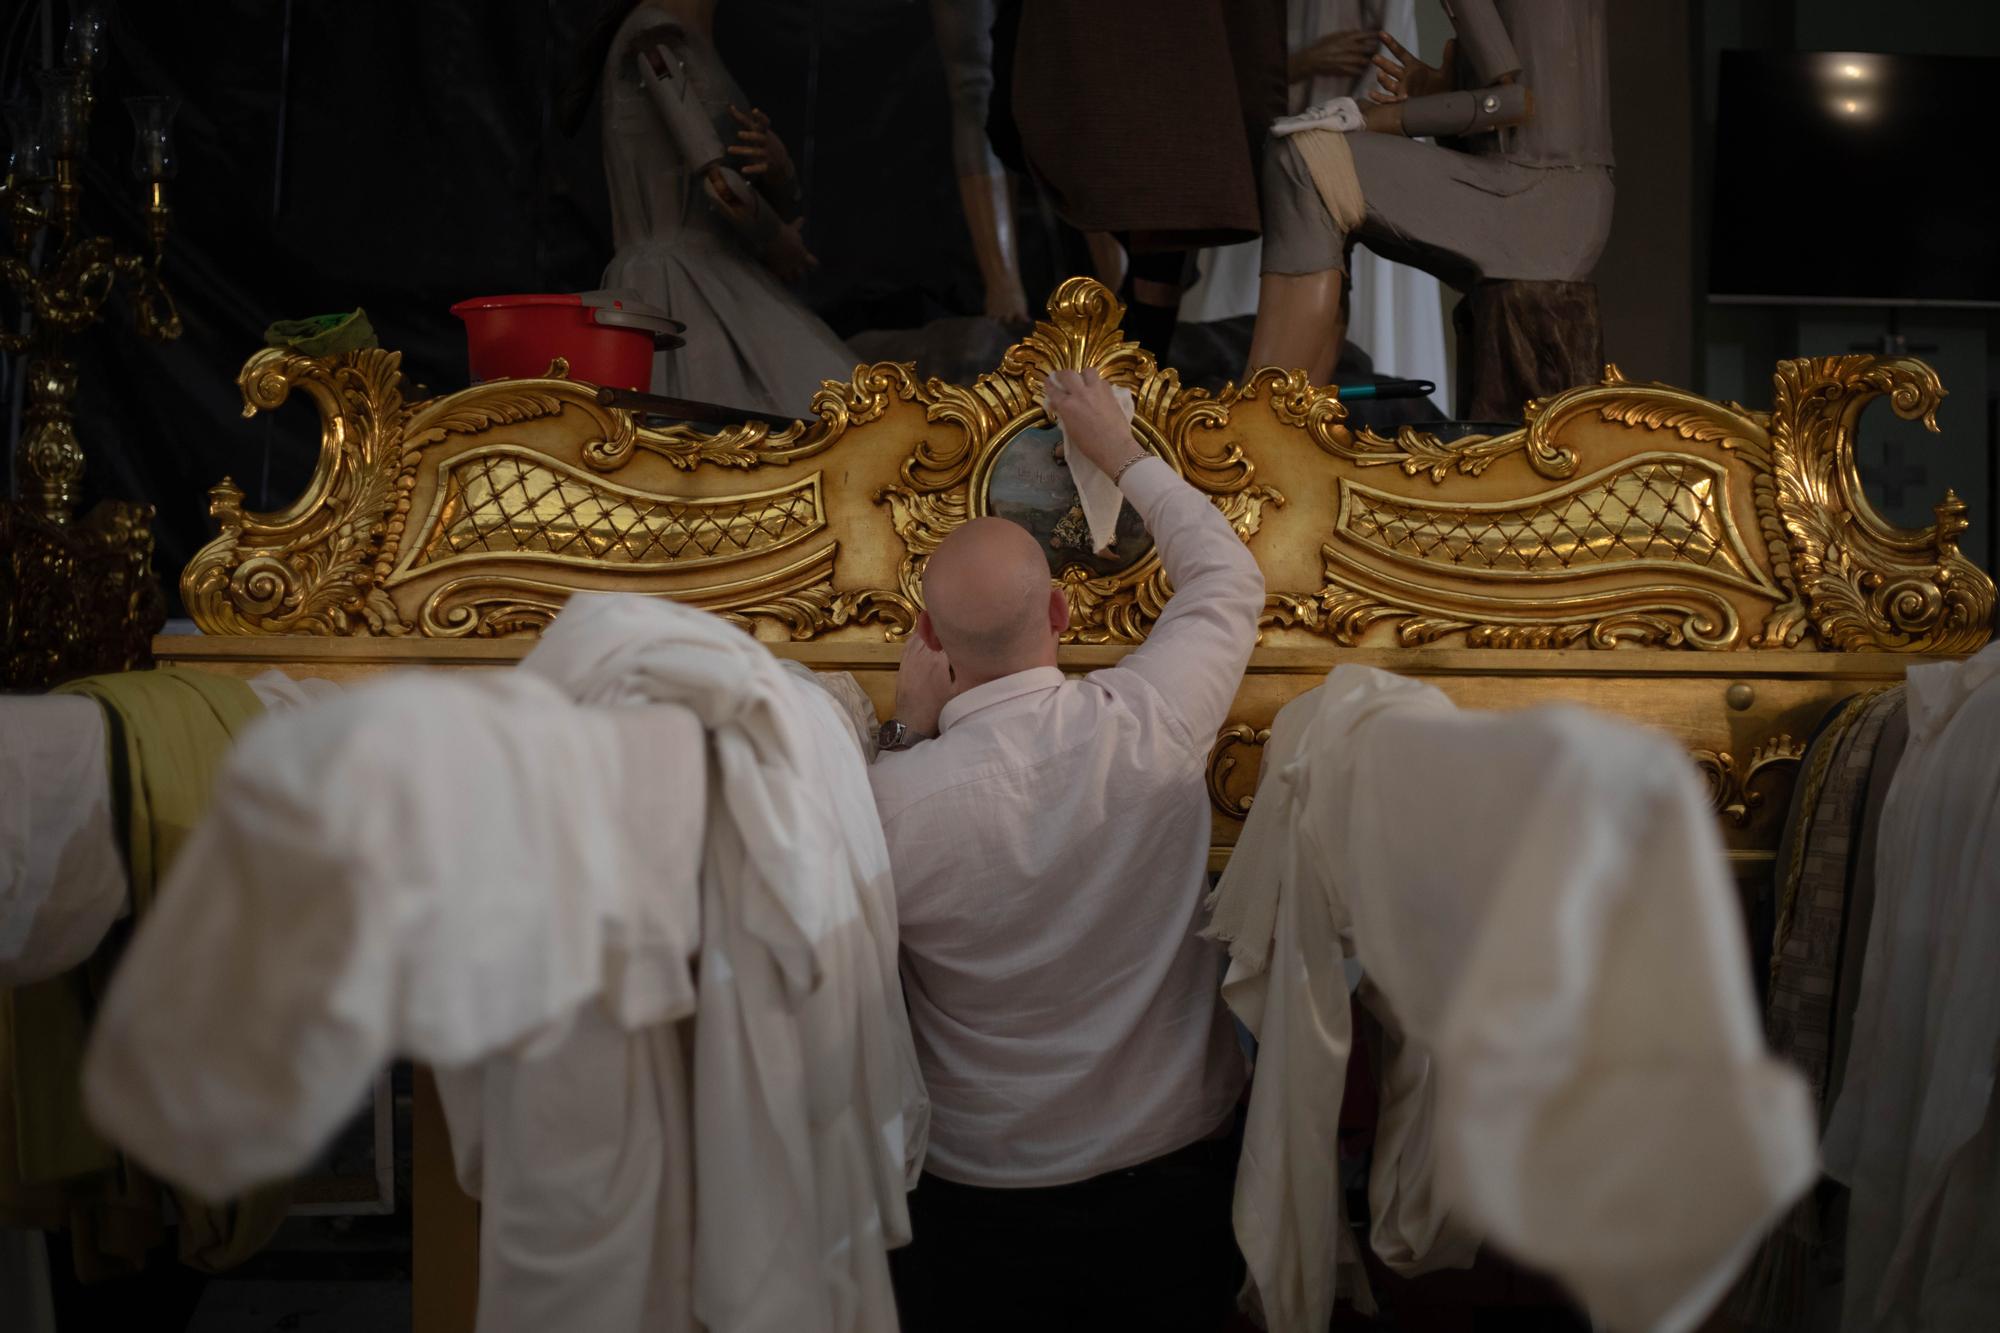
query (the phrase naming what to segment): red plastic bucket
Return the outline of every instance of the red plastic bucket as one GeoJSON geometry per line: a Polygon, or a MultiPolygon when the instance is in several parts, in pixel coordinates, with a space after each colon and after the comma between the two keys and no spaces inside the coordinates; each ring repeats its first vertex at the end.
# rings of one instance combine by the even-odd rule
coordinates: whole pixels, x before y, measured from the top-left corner
{"type": "Polygon", "coordinates": [[[474,380],[545,376],[553,358],[567,359],[571,377],[601,385],[644,392],[651,388],[653,355],[657,344],[679,345],[671,336],[683,327],[652,307],[599,293],[492,296],[461,301],[450,309],[467,327],[469,369],[474,380]]]}

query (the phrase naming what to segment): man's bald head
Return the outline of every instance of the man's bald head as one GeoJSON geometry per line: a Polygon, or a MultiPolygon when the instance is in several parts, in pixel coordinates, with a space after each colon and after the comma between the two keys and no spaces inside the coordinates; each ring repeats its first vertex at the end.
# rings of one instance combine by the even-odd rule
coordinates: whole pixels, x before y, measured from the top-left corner
{"type": "Polygon", "coordinates": [[[1068,621],[1067,605],[1059,590],[1052,587],[1046,557],[1031,532],[1009,520],[989,517],[970,521],[955,529],[929,558],[922,583],[930,629],[949,660],[960,690],[1012,673],[1055,663],[1055,643],[1068,621]]]}

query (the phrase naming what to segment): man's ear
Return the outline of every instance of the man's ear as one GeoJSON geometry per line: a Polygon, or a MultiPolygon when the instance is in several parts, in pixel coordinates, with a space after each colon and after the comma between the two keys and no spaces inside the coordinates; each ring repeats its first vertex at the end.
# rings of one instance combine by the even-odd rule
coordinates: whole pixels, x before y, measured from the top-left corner
{"type": "Polygon", "coordinates": [[[936,633],[927,610],[920,613],[915,626],[915,632],[921,641],[931,650],[943,652],[942,644],[936,633]]]}
{"type": "Polygon", "coordinates": [[[1070,609],[1064,589],[1058,587],[1050,587],[1049,624],[1052,634],[1058,638],[1066,631],[1070,624],[1070,609]]]}

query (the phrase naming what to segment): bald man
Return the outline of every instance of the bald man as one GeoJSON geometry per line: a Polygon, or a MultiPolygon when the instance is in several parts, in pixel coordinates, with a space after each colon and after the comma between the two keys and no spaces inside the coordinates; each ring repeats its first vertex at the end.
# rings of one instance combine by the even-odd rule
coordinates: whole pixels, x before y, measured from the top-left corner
{"type": "Polygon", "coordinates": [[[923,582],[925,607],[899,673],[897,707],[871,775],[896,878],[906,996],[932,1109],[926,1173],[910,1201],[916,1241],[895,1260],[905,1330],[1221,1329],[1230,1315],[1240,1270],[1229,1226],[1237,1107],[1246,1063],[1218,998],[1221,955],[1196,935],[1210,836],[1205,763],[1251,652],[1264,590],[1257,564],[1211,502],[1138,445],[1113,392],[1092,372],[1054,372],[1047,381],[1047,405],[1073,447],[1114,478],[1149,530],[1175,592],[1145,643],[1112,667],[1067,680],[1055,665],[1069,610],[1040,544],[1024,528],[994,517],[963,524],[930,556],[923,582]]]}

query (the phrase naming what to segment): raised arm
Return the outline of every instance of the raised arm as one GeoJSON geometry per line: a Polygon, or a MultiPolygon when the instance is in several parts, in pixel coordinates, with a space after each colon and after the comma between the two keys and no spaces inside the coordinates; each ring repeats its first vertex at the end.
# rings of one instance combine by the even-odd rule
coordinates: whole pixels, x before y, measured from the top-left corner
{"type": "Polygon", "coordinates": [[[1047,386],[1050,408],[1063,425],[1066,446],[1076,447],[1105,473],[1117,477],[1123,494],[1146,523],[1174,592],[1144,644],[1122,660],[1118,669],[1141,675],[1171,705],[1197,745],[1206,745],[1225,720],[1255,640],[1265,590],[1261,571],[1238,535],[1209,499],[1179,477],[1169,464],[1146,453],[1138,444],[1121,407],[1095,371],[1052,373],[1047,386]]]}

